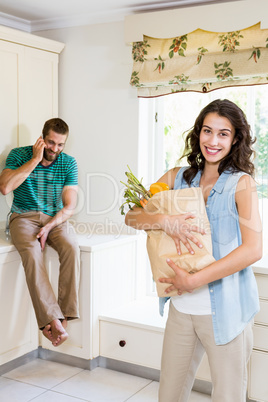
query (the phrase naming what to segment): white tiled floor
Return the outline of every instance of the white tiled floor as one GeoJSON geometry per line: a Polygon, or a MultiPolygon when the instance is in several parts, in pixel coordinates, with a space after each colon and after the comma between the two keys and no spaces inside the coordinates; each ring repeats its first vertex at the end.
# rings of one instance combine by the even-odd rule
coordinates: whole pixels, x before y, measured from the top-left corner
{"type": "MultiPolygon", "coordinates": [[[[150,380],[106,369],[99,367],[91,371],[77,368],[62,364],[39,359],[37,359],[20,367],[0,376],[0,401],[3,402],[77,402],[81,401],[100,402],[157,402],[158,383],[150,380]]],[[[192,392],[189,402],[208,402],[212,399],[207,395],[192,392]]]]}

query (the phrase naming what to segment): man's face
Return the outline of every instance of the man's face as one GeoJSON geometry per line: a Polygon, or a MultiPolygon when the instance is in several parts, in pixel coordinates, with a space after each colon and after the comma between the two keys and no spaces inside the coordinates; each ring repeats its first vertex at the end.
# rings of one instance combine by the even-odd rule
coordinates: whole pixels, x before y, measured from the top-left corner
{"type": "Polygon", "coordinates": [[[46,148],[44,148],[44,157],[47,161],[52,162],[56,159],[63,150],[67,139],[67,134],[59,134],[51,130],[50,129],[49,134],[45,136],[44,141],[46,145],[46,148]]]}

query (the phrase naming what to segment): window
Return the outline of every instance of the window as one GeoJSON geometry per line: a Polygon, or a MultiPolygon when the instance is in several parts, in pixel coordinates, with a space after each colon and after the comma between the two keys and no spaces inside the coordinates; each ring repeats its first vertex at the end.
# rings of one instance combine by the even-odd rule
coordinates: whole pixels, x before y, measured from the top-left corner
{"type": "MultiPolygon", "coordinates": [[[[163,173],[177,164],[184,148],[184,133],[194,125],[194,121],[201,109],[214,99],[222,99],[226,98],[236,103],[244,111],[251,126],[252,133],[257,139],[255,146],[256,156],[255,160],[256,172],[255,177],[259,197],[261,218],[263,223],[263,243],[267,245],[268,239],[268,121],[268,85],[261,85],[257,86],[224,88],[204,94],[189,92],[174,94],[157,98],[145,99],[140,98],[140,104],[141,124],[147,133],[147,143],[145,140],[145,135],[142,136],[141,147],[143,149],[143,155],[139,165],[141,168],[141,176],[145,177],[144,183],[150,183],[157,180],[163,173]],[[146,148],[147,158],[144,153],[146,148]]],[[[185,165],[187,160],[181,160],[180,164],[185,165]]],[[[264,255],[268,251],[264,246],[264,255]]]]}

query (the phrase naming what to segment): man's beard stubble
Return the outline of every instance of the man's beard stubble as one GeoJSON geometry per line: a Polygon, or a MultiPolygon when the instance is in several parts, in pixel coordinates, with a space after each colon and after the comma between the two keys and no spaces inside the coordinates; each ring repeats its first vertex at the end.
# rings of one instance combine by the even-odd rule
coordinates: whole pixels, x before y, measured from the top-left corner
{"type": "Polygon", "coordinates": [[[45,147],[44,152],[44,157],[47,161],[51,162],[53,161],[60,155],[61,151],[51,154],[49,154],[49,149],[46,149],[45,147]]]}

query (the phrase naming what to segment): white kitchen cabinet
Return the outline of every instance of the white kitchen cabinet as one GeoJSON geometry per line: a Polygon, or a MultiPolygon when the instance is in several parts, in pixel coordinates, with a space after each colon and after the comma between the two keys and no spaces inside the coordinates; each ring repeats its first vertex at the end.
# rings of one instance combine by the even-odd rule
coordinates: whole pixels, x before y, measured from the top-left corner
{"type": "Polygon", "coordinates": [[[252,355],[250,360],[249,367],[248,397],[254,401],[263,402],[268,402],[268,357],[268,256],[265,256],[254,268],[255,276],[257,281],[260,300],[260,312],[255,316],[253,329],[254,337],[254,346],[252,355]]]}
{"type": "Polygon", "coordinates": [[[134,301],[114,311],[107,311],[99,317],[100,321],[100,356],[155,369],[160,369],[164,329],[167,316],[161,317],[158,310],[158,302],[157,298],[150,297],[143,299],[134,301]]]}
{"type": "Polygon", "coordinates": [[[24,271],[19,254],[14,247],[10,247],[5,241],[3,231],[1,231],[0,244],[0,295],[1,317],[1,331],[0,354],[0,365],[4,364],[25,354],[34,350],[38,347],[38,337],[37,326],[34,312],[26,284],[24,271]]]}
{"type": "MultiPolygon", "coordinates": [[[[99,316],[109,308],[118,309],[123,305],[128,303],[135,299],[136,279],[136,268],[138,236],[134,235],[122,235],[118,237],[111,235],[95,235],[85,236],[78,236],[78,239],[81,251],[81,271],[79,297],[80,309],[80,319],[75,320],[70,322],[67,329],[69,336],[68,340],[60,346],[56,348],[43,336],[40,338],[42,347],[51,350],[86,359],[92,359],[99,356],[99,316]]],[[[50,278],[55,294],[57,294],[57,288],[58,270],[59,266],[57,253],[49,247],[46,252],[47,263],[46,265],[49,271],[50,278]]]]}
{"type": "MultiPolygon", "coordinates": [[[[135,298],[136,280],[136,268],[138,236],[132,235],[89,235],[77,236],[81,252],[81,271],[79,295],[80,305],[80,318],[69,322],[68,328],[69,338],[65,343],[56,348],[39,331],[25,279],[24,270],[18,253],[10,240],[6,238],[4,230],[0,229],[0,305],[4,307],[1,322],[0,365],[8,362],[14,359],[34,350],[39,346],[57,352],[89,360],[99,356],[99,315],[110,307],[113,309],[120,308],[123,304],[131,302],[135,298]]],[[[44,257],[52,286],[56,296],[57,291],[59,267],[58,254],[51,248],[47,246],[44,257]]]]}
{"type": "Polygon", "coordinates": [[[19,126],[18,139],[18,146],[25,146],[33,144],[42,133],[42,129],[45,121],[53,117],[58,117],[58,54],[55,53],[29,47],[24,47],[23,58],[23,71],[21,74],[21,81],[19,81],[19,109],[18,122],[19,126]]]}
{"type": "MultiPolygon", "coordinates": [[[[104,314],[99,316],[100,322],[100,356],[159,370],[161,366],[161,360],[164,331],[168,313],[168,304],[165,306],[163,318],[159,313],[159,303],[157,297],[148,297],[134,301],[116,310],[106,310],[104,314]]],[[[197,373],[196,378],[207,381],[211,381],[210,372],[206,355],[205,354],[197,373]]]]}
{"type": "Polygon", "coordinates": [[[268,383],[267,379],[268,367],[268,358],[267,353],[257,350],[253,350],[250,362],[249,377],[249,389],[248,394],[249,398],[259,402],[267,402],[268,398],[268,383]]]}
{"type": "MultiPolygon", "coordinates": [[[[0,26],[0,130],[1,134],[0,153],[0,171],[4,167],[6,158],[11,149],[18,146],[31,145],[40,136],[44,122],[48,119],[58,115],[58,56],[64,47],[62,43],[54,41],[6,27],[0,26]]],[[[38,348],[38,331],[35,317],[25,280],[24,270],[22,266],[19,254],[6,238],[3,230],[1,230],[0,237],[0,303],[2,310],[1,325],[0,364],[4,364],[38,348]]],[[[6,216],[10,209],[12,195],[4,196],[0,195],[0,219],[1,223],[6,221],[6,216]]]]}
{"type": "MultiPolygon", "coordinates": [[[[4,166],[6,158],[11,149],[18,146],[32,145],[41,134],[44,123],[48,118],[57,117],[58,113],[58,57],[64,46],[64,44],[10,28],[0,26],[0,130],[1,134],[0,155],[0,171],[4,166]]],[[[0,195],[0,221],[4,221],[9,209],[11,198],[0,195]]]]}

